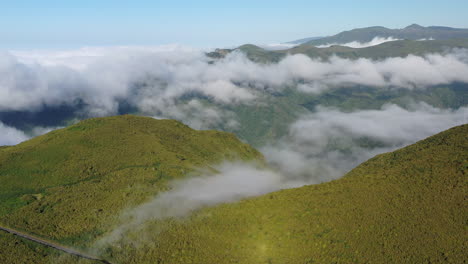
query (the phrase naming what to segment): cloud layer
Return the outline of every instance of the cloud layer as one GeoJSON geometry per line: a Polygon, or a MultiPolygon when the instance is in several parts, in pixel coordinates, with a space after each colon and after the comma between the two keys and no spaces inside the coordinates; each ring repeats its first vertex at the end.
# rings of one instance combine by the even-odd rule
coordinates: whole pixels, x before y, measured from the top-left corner
{"type": "Polygon", "coordinates": [[[411,106],[410,111],[395,105],[385,105],[379,110],[361,110],[348,113],[333,109],[319,107],[316,113],[305,116],[291,125],[289,134],[276,145],[264,147],[262,151],[270,162],[275,164],[277,168],[290,178],[301,180],[308,184],[318,183],[338,178],[354,167],[377,154],[394,150],[410,144],[457,125],[468,123],[468,108],[464,107],[457,110],[445,110],[432,107],[426,104],[422,103],[411,106]]]}
{"type": "Polygon", "coordinates": [[[39,126],[35,127],[29,131],[25,132],[10,126],[4,124],[4,123],[0,122],[0,146],[4,146],[15,145],[22,142],[30,139],[34,137],[42,135],[54,130],[61,128],[62,127],[43,127],[39,126]]]}
{"type": "Polygon", "coordinates": [[[121,102],[129,103],[140,111],[150,115],[183,116],[180,111],[166,113],[168,109],[173,109],[179,99],[185,96],[202,95],[220,105],[247,104],[265,93],[282,90],[285,86],[294,87],[304,92],[318,93],[332,87],[340,87],[352,85],[363,85],[375,87],[398,87],[411,89],[455,82],[468,82],[467,51],[459,51],[446,54],[430,54],[423,57],[412,56],[375,61],[367,59],[352,60],[333,57],[326,61],[311,59],[303,55],[293,55],[287,57],[277,64],[257,64],[247,59],[243,54],[236,52],[218,61],[213,62],[200,51],[182,48],[176,47],[151,48],[89,49],[57,53],[17,52],[13,55],[8,53],[0,54],[0,111],[25,110],[34,111],[45,105],[52,106],[82,102],[86,105],[88,114],[94,116],[115,114],[121,102]]]}
{"type": "Polygon", "coordinates": [[[269,44],[259,45],[261,47],[268,50],[284,50],[292,48],[297,46],[300,44],[282,43],[273,43],[269,44]]]}
{"type": "Polygon", "coordinates": [[[7,126],[1,122],[0,123],[0,146],[9,145],[14,145],[26,140],[30,138],[23,132],[12,127],[7,126]]]}

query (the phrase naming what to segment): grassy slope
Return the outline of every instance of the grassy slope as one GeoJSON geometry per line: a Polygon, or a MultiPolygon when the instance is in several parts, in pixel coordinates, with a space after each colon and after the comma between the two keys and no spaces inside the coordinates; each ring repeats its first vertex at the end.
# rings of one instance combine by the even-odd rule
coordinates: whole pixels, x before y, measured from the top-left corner
{"type": "Polygon", "coordinates": [[[109,251],[118,262],[123,263],[333,263],[461,263],[467,260],[466,250],[467,224],[466,198],[468,163],[468,125],[456,127],[397,151],[376,156],[348,173],[344,178],[328,183],[281,191],[236,203],[205,209],[185,221],[171,221],[150,224],[150,228],[165,226],[158,234],[135,247],[131,242],[125,242],[109,251]]]}
{"type": "MultiPolygon", "coordinates": [[[[114,117],[90,119],[64,129],[57,130],[15,146],[0,149],[0,223],[70,245],[81,246],[92,240],[97,236],[111,228],[114,219],[123,208],[136,205],[155,195],[158,191],[167,189],[166,184],[169,180],[183,176],[197,168],[208,167],[224,160],[258,160],[263,163],[263,156],[254,149],[238,140],[233,134],[214,131],[196,131],[174,120],[156,120],[151,118],[131,116],[114,117]]],[[[9,246],[0,242],[0,251],[9,251],[9,246]]]]}

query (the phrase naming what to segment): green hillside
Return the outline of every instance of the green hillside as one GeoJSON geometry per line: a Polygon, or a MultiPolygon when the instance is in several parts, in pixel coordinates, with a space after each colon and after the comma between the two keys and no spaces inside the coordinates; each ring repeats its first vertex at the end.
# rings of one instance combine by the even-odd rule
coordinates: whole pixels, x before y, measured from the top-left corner
{"type": "MultiPolygon", "coordinates": [[[[196,173],[197,167],[213,170],[210,166],[226,160],[255,160],[263,164],[263,156],[250,146],[239,141],[233,134],[215,131],[196,131],[174,120],[156,120],[152,118],[125,115],[114,117],[88,119],[67,128],[57,130],[17,145],[0,149],[0,224],[21,230],[66,244],[79,247],[87,244],[101,234],[109,231],[122,209],[132,207],[145,201],[162,190],[166,190],[168,181],[196,173]]],[[[4,233],[0,233],[0,251],[3,258],[22,260],[10,248],[12,243],[4,233]]],[[[22,242],[17,247],[34,247],[33,251],[42,256],[48,254],[49,250],[22,242]]]]}
{"type": "Polygon", "coordinates": [[[106,250],[107,256],[119,263],[326,263],[463,263],[467,261],[467,224],[468,215],[466,200],[468,161],[468,125],[463,125],[446,131],[394,152],[379,155],[362,164],[347,174],[344,178],[327,183],[280,191],[237,203],[227,204],[202,210],[187,220],[175,220],[148,223],[144,238],[135,234],[125,241],[106,250]]]}

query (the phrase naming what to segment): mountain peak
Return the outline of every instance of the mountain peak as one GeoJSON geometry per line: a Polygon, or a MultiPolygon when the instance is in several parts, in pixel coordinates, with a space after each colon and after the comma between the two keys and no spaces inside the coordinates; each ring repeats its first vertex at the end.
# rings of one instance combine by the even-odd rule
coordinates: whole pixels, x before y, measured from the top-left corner
{"type": "Polygon", "coordinates": [[[420,25],[416,24],[412,24],[404,28],[407,29],[423,29],[424,27],[420,25]]]}

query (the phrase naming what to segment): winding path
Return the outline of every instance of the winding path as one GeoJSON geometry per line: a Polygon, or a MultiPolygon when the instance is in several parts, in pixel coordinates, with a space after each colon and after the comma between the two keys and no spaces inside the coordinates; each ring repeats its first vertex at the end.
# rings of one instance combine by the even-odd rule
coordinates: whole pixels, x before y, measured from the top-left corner
{"type": "Polygon", "coordinates": [[[91,260],[99,261],[106,264],[111,264],[111,263],[105,260],[98,257],[87,254],[55,243],[42,239],[38,237],[21,232],[13,229],[0,226],[0,230],[10,233],[28,240],[53,248],[72,255],[91,260]]]}

